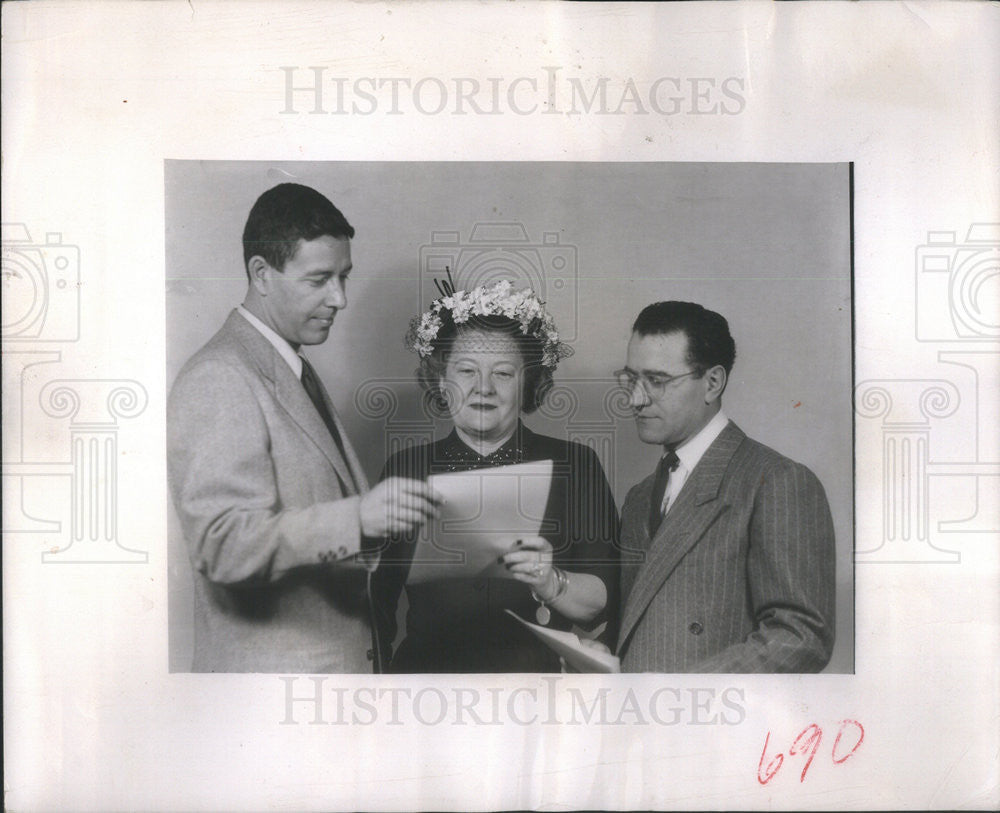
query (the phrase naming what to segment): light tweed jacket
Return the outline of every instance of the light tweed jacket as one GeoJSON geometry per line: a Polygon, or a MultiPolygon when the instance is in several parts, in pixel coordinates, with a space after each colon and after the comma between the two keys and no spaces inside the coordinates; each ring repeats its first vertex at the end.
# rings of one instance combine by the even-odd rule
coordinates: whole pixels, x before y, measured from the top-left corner
{"type": "Polygon", "coordinates": [[[822,486],[809,469],[746,437],[731,421],[694,468],[652,541],[647,533],[653,474],[631,489],[622,510],[622,617],[617,650],[625,672],[815,672],[821,670],[830,659],[834,638],[835,557],[832,519],[822,486]]]}
{"type": "Polygon", "coordinates": [[[360,551],[359,493],[367,488],[364,472],[341,426],[345,460],[299,380],[274,347],[235,310],[217,334],[187,362],[175,381],[168,402],[168,466],[171,491],[195,572],[195,616],[194,671],[229,672],[369,672],[370,625],[365,594],[365,572],[354,556],[360,551]]]}

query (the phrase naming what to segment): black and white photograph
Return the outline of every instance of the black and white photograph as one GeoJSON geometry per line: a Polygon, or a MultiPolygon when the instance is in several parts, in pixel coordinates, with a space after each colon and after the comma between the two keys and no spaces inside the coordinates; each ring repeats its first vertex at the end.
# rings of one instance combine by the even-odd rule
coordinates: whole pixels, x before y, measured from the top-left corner
{"type": "Polygon", "coordinates": [[[511,615],[577,636],[627,672],[853,672],[851,167],[845,164],[393,163],[170,162],[166,163],[168,462],[175,530],[171,535],[171,668],[213,672],[560,672],[559,654],[511,615]],[[528,472],[505,506],[499,471],[546,459],[550,473],[528,472]],[[465,478],[449,501],[433,485],[442,475],[496,468],[493,478],[465,478]],[[433,567],[413,552],[420,538],[431,551],[462,553],[433,567]],[[541,490],[540,505],[530,511],[522,494],[541,490]]]}
{"type": "Polygon", "coordinates": [[[460,0],[40,1],[3,4],[2,312],[4,808],[17,811],[802,810],[996,809],[1000,804],[1000,636],[1000,362],[1000,30],[994,2],[655,3],[460,0]]]}

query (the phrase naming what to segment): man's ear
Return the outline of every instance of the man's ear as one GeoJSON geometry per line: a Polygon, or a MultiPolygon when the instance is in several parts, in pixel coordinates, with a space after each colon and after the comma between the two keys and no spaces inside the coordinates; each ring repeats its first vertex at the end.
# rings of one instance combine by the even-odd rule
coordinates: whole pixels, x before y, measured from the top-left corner
{"type": "Polygon", "coordinates": [[[718,400],[721,396],[727,384],[727,375],[724,367],[720,365],[716,365],[705,372],[704,377],[706,383],[705,400],[706,404],[710,404],[718,400]]]}
{"type": "Polygon", "coordinates": [[[250,283],[260,296],[266,296],[270,286],[270,275],[275,271],[264,258],[258,255],[254,255],[248,260],[247,267],[249,273],[250,283]]]}

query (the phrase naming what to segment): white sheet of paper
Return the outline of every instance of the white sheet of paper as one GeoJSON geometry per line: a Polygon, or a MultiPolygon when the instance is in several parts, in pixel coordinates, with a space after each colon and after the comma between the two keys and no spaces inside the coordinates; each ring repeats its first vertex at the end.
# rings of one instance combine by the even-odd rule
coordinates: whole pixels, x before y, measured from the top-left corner
{"type": "Polygon", "coordinates": [[[571,632],[556,630],[526,621],[511,610],[505,611],[528,628],[535,636],[563,658],[569,666],[580,672],[611,673],[620,673],[620,659],[615,655],[590,648],[583,644],[579,636],[571,632]]]}
{"type": "Polygon", "coordinates": [[[547,460],[471,471],[430,476],[428,483],[445,497],[439,518],[424,527],[418,540],[408,578],[410,584],[445,579],[484,577],[509,577],[506,569],[496,560],[521,537],[539,535],[551,485],[553,461],[547,460]]]}

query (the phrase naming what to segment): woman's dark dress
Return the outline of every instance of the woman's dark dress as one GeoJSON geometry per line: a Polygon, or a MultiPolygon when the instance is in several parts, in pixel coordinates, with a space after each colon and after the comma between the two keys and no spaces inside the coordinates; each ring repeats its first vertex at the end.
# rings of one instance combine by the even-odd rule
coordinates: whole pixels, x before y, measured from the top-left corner
{"type": "MultiPolygon", "coordinates": [[[[489,578],[444,580],[407,586],[406,636],[390,659],[390,645],[396,634],[396,611],[412,558],[414,537],[390,539],[372,583],[383,660],[389,672],[405,673],[424,672],[557,672],[561,668],[557,656],[503,610],[510,609],[533,623],[538,603],[532,598],[529,585],[512,579],[489,578]]],[[[552,484],[545,513],[542,535],[552,544],[554,563],[570,573],[590,573],[603,580],[608,596],[605,609],[589,626],[607,622],[600,640],[614,641],[618,611],[618,516],[611,490],[597,455],[586,446],[536,434],[519,423],[513,438],[485,458],[465,445],[454,430],[444,439],[397,453],[387,461],[381,479],[395,476],[424,479],[429,475],[552,459],[554,464],[552,484]]],[[[568,630],[574,625],[553,608],[549,628],[568,630]]]]}

